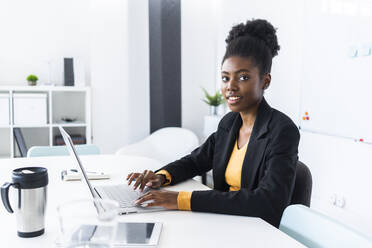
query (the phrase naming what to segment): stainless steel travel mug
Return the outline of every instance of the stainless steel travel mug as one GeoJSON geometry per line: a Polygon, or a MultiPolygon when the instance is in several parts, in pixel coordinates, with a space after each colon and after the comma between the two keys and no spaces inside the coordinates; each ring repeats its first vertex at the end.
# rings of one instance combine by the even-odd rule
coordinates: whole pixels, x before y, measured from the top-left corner
{"type": "Polygon", "coordinates": [[[12,183],[4,183],[1,188],[1,197],[4,205],[8,212],[15,213],[17,221],[17,228],[18,236],[23,237],[35,237],[44,234],[45,213],[47,197],[48,174],[46,168],[38,167],[25,167],[13,170],[12,175],[12,183]],[[12,208],[9,199],[9,188],[12,187],[11,193],[13,194],[15,201],[12,208]]]}

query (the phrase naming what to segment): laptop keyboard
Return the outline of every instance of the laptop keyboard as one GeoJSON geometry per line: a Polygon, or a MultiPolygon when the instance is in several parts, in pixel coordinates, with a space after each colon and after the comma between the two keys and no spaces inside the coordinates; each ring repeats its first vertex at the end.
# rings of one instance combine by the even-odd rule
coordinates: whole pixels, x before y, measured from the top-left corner
{"type": "Polygon", "coordinates": [[[114,200],[118,202],[121,208],[132,207],[137,206],[132,202],[135,200],[141,195],[138,191],[135,191],[130,187],[124,184],[120,185],[100,186],[95,188],[99,191],[103,191],[108,198],[114,200]]]}

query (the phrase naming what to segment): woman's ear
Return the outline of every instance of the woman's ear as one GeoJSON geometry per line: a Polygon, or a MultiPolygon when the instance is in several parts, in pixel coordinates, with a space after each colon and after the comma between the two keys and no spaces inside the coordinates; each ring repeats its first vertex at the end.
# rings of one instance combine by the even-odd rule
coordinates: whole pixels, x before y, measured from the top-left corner
{"type": "Polygon", "coordinates": [[[271,75],[272,74],[268,73],[264,75],[263,80],[263,90],[265,90],[270,86],[271,80],[271,75]]]}

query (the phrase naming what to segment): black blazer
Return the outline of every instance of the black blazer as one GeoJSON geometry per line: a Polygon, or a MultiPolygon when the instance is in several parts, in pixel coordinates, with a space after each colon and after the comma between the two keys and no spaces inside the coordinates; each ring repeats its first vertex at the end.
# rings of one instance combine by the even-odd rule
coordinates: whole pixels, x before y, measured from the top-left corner
{"type": "Polygon", "coordinates": [[[298,158],[299,131],[291,119],[284,114],[270,107],[264,99],[262,99],[254,125],[243,163],[241,179],[241,190],[229,192],[229,186],[225,180],[225,171],[242,123],[240,114],[236,112],[231,112],[225,115],[218,125],[218,129],[199,147],[190,154],[161,168],[167,170],[172,176],[172,184],[176,184],[213,169],[214,190],[202,191],[193,191],[191,199],[191,207],[192,211],[208,212],[259,217],[278,228],[284,208],[289,204],[293,189],[295,180],[296,165],[298,158]]]}

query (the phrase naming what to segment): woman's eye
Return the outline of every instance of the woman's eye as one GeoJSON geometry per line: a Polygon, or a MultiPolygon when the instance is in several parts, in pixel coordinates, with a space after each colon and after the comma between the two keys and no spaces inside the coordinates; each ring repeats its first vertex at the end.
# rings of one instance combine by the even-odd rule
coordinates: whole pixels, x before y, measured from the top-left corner
{"type": "Polygon", "coordinates": [[[239,77],[240,82],[241,81],[245,81],[250,79],[249,78],[247,75],[243,75],[239,77]]]}
{"type": "Polygon", "coordinates": [[[228,82],[229,80],[229,78],[225,76],[222,76],[222,81],[224,82],[228,82]]]}

